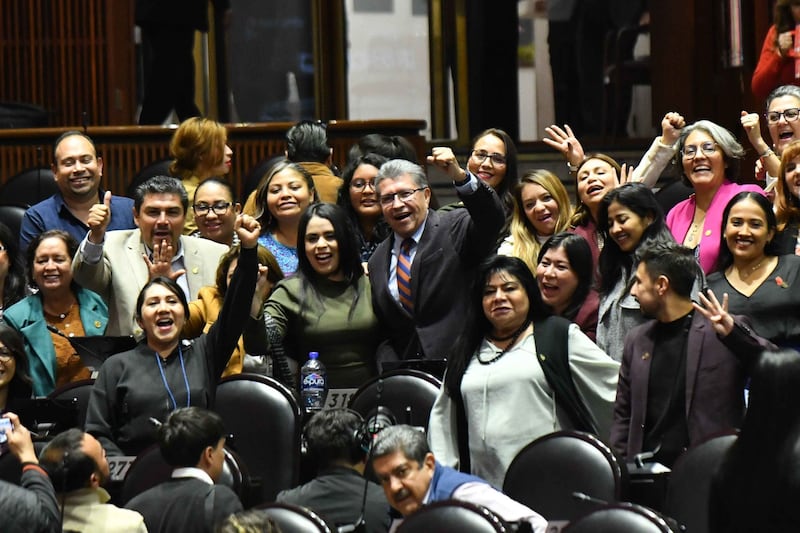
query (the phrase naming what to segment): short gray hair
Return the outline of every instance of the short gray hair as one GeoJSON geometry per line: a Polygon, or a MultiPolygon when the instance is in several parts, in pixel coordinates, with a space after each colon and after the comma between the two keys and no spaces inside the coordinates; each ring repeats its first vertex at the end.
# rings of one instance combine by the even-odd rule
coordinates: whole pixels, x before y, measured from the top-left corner
{"type": "Polygon", "coordinates": [[[375,190],[378,190],[382,181],[386,179],[394,180],[406,174],[412,178],[417,187],[429,187],[428,182],[423,168],[415,163],[402,159],[392,159],[383,164],[380,168],[375,180],[375,190]]]}
{"type": "Polygon", "coordinates": [[[402,452],[406,458],[413,460],[422,465],[427,454],[431,452],[425,433],[409,425],[394,425],[383,430],[376,436],[372,451],[372,458],[382,457],[398,452],[402,452]]]}
{"type": "Polygon", "coordinates": [[[800,87],[793,85],[782,85],[773,90],[768,96],[766,100],[765,109],[768,111],[771,103],[774,99],[785,96],[791,96],[795,98],[800,102],[800,87]]]}
{"type": "MultiPolygon", "coordinates": [[[[738,183],[740,163],[745,155],[745,151],[741,144],[737,141],[735,136],[727,129],[709,120],[699,120],[692,124],[683,128],[678,143],[678,151],[676,152],[675,159],[676,164],[682,173],[682,153],[687,137],[693,132],[697,130],[703,131],[709,135],[720,148],[724,155],[724,159],[727,164],[725,170],[725,178],[730,182],[738,183]]],[[[685,184],[692,186],[688,179],[684,174],[683,179],[685,184]]]]}

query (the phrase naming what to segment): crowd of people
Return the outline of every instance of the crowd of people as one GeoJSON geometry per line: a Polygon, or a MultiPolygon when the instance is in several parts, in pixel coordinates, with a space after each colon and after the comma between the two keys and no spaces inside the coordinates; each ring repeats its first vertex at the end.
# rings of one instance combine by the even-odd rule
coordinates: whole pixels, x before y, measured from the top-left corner
{"type": "Polygon", "coordinates": [[[515,454],[538,437],[564,428],[594,433],[628,461],[646,451],[669,467],[688,449],[720,431],[742,429],[742,442],[730,456],[720,489],[729,491],[746,455],[755,453],[753,430],[784,441],[797,433],[765,430],[766,401],[778,401],[763,391],[777,364],[791,366],[791,357],[760,353],[795,354],[800,335],[798,241],[800,214],[800,91],[781,86],[767,98],[766,117],[773,149],[761,137],[759,114],[742,112],[743,133],[761,156],[752,177],[740,168],[745,151],[732,132],[707,119],[688,124],[678,112],[664,115],[661,134],[636,166],[620,163],[605,153],[587,153],[569,125],[548,127],[546,143],[565,156],[565,177],[540,168],[519,175],[514,141],[499,128],[478,133],[463,165],[449,147],[434,147],[424,163],[450,178],[459,201],[435,210],[426,169],[403,139],[370,134],[353,147],[341,178],[334,172],[324,124],[305,121],[288,130],[286,156],[276,158],[242,208],[227,177],[232,155],[223,126],[208,119],[189,118],[176,130],[171,146],[173,176],[156,176],[140,184],[130,200],[100,189],[103,165],[89,136],[73,130],[55,140],[53,169],[59,193],[27,211],[19,240],[0,224],[0,407],[21,435],[8,438],[13,452],[26,460],[25,481],[37,495],[47,471],[63,502],[104,504],[105,455],[136,455],[158,442],[175,473],[171,485],[137,497],[119,519],[154,532],[190,527],[199,520],[231,532],[242,504],[221,492],[210,511],[202,487],[218,477],[224,441],[223,421],[211,412],[219,379],[244,372],[272,375],[298,394],[298,369],[311,351],[318,352],[332,389],[356,389],[388,367],[410,360],[446,360],[444,382],[431,412],[428,435],[400,426],[363,445],[355,436],[364,424],[349,410],[322,411],[307,424],[307,447],[318,456],[319,478],[278,498],[314,508],[344,524],[366,519],[369,531],[394,530],[388,507],[407,517],[424,503],[460,496],[544,532],[544,518],[498,492],[515,454]],[[50,443],[39,468],[21,438],[27,434],[13,411],[33,396],[46,396],[65,384],[94,377],[85,425],[50,443]],[[136,346],[99,362],[82,358],[71,337],[133,336],[136,346]],[[693,193],[664,210],[652,187],[671,160],[693,193]],[[357,503],[369,449],[374,473],[386,494],[368,484],[369,502],[357,503]],[[760,409],[745,418],[744,387],[750,378],[760,409]],[[332,509],[324,496],[333,491],[356,507],[332,509]],[[757,185],[763,174],[775,175],[776,184],[757,185]],[[564,184],[574,179],[574,205],[564,184]],[[83,474],[66,476],[72,460],[83,474]],[[78,464],[84,453],[91,468],[78,464]]]}

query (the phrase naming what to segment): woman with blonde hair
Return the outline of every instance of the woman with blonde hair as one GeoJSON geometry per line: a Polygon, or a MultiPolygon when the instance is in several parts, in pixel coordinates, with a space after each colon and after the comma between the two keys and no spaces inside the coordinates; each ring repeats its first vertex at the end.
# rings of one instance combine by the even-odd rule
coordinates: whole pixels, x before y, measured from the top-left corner
{"type": "MultiPolygon", "coordinates": [[[[179,179],[186,190],[190,205],[194,205],[194,194],[199,184],[211,177],[223,177],[229,173],[231,166],[232,150],[227,144],[227,130],[222,124],[210,119],[194,117],[182,122],[173,135],[170,145],[170,156],[174,158],[169,168],[170,174],[179,179]]],[[[197,230],[193,210],[187,210],[183,233],[188,236],[197,230]]]]}
{"type": "Polygon", "coordinates": [[[513,188],[514,208],[508,235],[503,241],[498,250],[498,254],[521,258],[531,270],[535,272],[541,245],[551,236],[568,228],[571,211],[571,207],[567,191],[559,178],[551,172],[543,169],[536,169],[525,174],[513,188]]]}

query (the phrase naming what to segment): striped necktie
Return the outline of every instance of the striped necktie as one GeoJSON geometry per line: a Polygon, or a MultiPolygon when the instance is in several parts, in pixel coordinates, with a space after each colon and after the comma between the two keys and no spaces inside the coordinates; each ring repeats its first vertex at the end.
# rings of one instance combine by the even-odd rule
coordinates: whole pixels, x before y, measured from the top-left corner
{"type": "Polygon", "coordinates": [[[396,273],[398,291],[400,303],[408,313],[413,314],[413,301],[411,291],[411,249],[414,244],[414,239],[409,237],[404,240],[401,245],[398,257],[396,273]]]}

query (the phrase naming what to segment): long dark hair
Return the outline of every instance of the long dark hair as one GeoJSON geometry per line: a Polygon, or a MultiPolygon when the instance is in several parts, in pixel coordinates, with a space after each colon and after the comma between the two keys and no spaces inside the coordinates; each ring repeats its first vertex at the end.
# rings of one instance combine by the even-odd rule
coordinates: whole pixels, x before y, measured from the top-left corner
{"type": "MultiPolygon", "coordinates": [[[[391,229],[384,219],[381,212],[377,221],[373,229],[372,235],[362,235],[360,222],[358,213],[352,205],[349,191],[351,182],[356,171],[361,165],[369,165],[379,169],[388,159],[376,153],[368,153],[349,161],[342,174],[343,183],[339,190],[338,195],[337,204],[343,208],[347,214],[355,228],[364,240],[377,243],[382,241],[391,233],[391,229]]],[[[377,200],[377,190],[376,192],[376,202],[377,200]]]]}
{"type": "Polygon", "coordinates": [[[482,138],[490,135],[498,138],[503,142],[506,152],[506,172],[502,181],[496,188],[496,192],[501,199],[504,205],[506,214],[509,215],[513,212],[514,204],[513,191],[518,181],[518,160],[517,149],[510,135],[501,129],[495,128],[490,128],[481,132],[474,137],[472,141],[472,148],[482,138]]]}
{"type": "Polygon", "coordinates": [[[568,232],[561,232],[550,237],[542,246],[537,259],[537,264],[541,262],[546,252],[551,249],[563,249],[569,261],[570,265],[578,280],[578,284],[568,305],[561,316],[571,320],[575,317],[583,304],[592,287],[594,275],[594,267],[591,249],[585,238],[580,235],[568,232]]]}
{"type": "MultiPolygon", "coordinates": [[[[765,196],[759,193],[750,191],[743,191],[733,196],[726,206],[723,212],[720,236],[720,243],[719,252],[717,260],[716,270],[723,271],[729,267],[733,262],[733,256],[728,248],[727,241],[725,237],[725,230],[731,209],[737,204],[748,199],[753,200],[761,209],[764,215],[767,225],[767,231],[774,230],[777,234],[777,218],[770,202],[765,196]]],[[[764,249],[765,255],[770,256],[778,255],[778,248],[774,238],[767,242],[764,249]]]]}
{"type": "MultiPolygon", "coordinates": [[[[318,288],[321,277],[313,268],[304,249],[305,240],[308,223],[314,217],[322,218],[331,222],[338,245],[339,267],[344,277],[345,282],[355,288],[364,272],[360,259],[359,248],[354,229],[344,209],[338,205],[327,203],[311,204],[300,218],[298,229],[298,270],[296,274],[300,279],[302,290],[306,296],[301,305],[301,314],[306,307],[311,293],[324,307],[324,302],[318,288]]],[[[356,289],[350,309],[349,318],[352,318],[359,297],[356,289]]]]}
{"type": "Polygon", "coordinates": [[[466,311],[463,333],[456,342],[453,352],[447,362],[447,370],[445,378],[445,388],[452,398],[460,394],[460,388],[463,375],[473,355],[480,345],[485,335],[491,331],[492,326],[483,311],[483,299],[485,286],[491,276],[498,273],[505,273],[514,277],[519,281],[529,300],[528,320],[537,321],[547,317],[551,314],[547,306],[542,303],[536,280],[527,265],[520,258],[498,255],[487,258],[481,265],[470,292],[470,303],[466,311]]]}
{"type": "Polygon", "coordinates": [[[0,242],[5,248],[5,252],[9,263],[7,275],[3,285],[2,306],[5,309],[24,298],[25,294],[25,269],[18,245],[18,236],[13,235],[10,229],[4,224],[0,222],[0,242]]]}
{"type": "Polygon", "coordinates": [[[22,338],[19,332],[4,322],[0,320],[0,341],[9,351],[15,362],[15,374],[9,385],[7,405],[11,403],[14,399],[21,399],[30,398],[32,394],[32,380],[30,376],[29,364],[25,350],[22,338]]]}
{"type": "MultiPolygon", "coordinates": [[[[719,470],[719,485],[727,495],[722,503],[731,522],[741,524],[737,531],[755,531],[753,520],[764,520],[768,523],[784,523],[787,516],[784,510],[797,495],[800,467],[800,386],[800,352],[788,349],[774,352],[764,351],[754,363],[751,378],[749,404],[739,437],[728,452],[719,470]],[[750,524],[738,522],[750,518],[750,524]]],[[[765,528],[773,532],[779,529],[765,528]]]]}
{"type": "Polygon", "coordinates": [[[602,233],[605,243],[599,258],[599,268],[601,276],[600,289],[602,293],[609,293],[623,276],[632,272],[636,261],[635,251],[654,244],[675,241],[666,225],[662,209],[651,189],[640,183],[628,183],[618,187],[606,194],[601,203],[598,212],[598,228],[602,233]],[[614,201],[629,209],[640,217],[649,217],[653,220],[644,231],[633,253],[623,252],[609,234],[608,213],[609,207],[614,201]]]}

